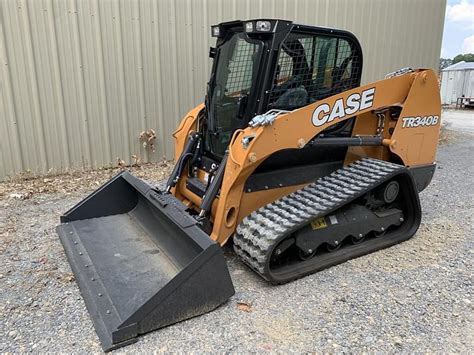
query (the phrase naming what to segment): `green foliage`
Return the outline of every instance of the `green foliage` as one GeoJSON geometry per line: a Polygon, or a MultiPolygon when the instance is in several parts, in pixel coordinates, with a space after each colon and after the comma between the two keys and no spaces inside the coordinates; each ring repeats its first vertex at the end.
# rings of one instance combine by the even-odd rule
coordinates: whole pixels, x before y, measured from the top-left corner
{"type": "Polygon", "coordinates": [[[466,54],[460,54],[454,57],[453,60],[453,64],[455,64],[462,61],[469,62],[474,62],[474,53],[470,53],[466,54]]]}

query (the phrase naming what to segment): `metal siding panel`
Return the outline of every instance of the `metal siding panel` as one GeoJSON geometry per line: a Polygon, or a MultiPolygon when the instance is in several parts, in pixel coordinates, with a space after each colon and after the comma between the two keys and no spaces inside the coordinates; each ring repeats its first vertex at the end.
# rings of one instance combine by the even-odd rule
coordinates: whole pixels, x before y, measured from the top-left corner
{"type": "Polygon", "coordinates": [[[0,115],[8,117],[0,123],[1,153],[0,178],[28,169],[41,172],[81,167],[115,165],[118,157],[130,163],[131,154],[138,154],[144,162],[173,157],[173,142],[170,136],[180,119],[194,106],[203,101],[212,61],[208,58],[208,48],[216,42],[210,36],[209,25],[228,20],[264,17],[279,17],[302,23],[351,30],[360,39],[364,52],[363,83],[380,79],[388,72],[407,66],[438,68],[446,0],[393,1],[389,0],[260,0],[256,1],[222,0],[167,0],[163,1],[143,0],[136,1],[122,0],[5,0],[0,2],[0,58],[2,66],[2,94],[0,98],[0,115]],[[156,153],[150,153],[141,146],[137,135],[145,128],[154,128],[157,134],[156,153]]]}
{"type": "Polygon", "coordinates": [[[80,44],[82,56],[82,74],[85,104],[87,109],[87,124],[90,141],[90,150],[91,156],[90,165],[94,167],[110,165],[112,160],[110,149],[109,129],[108,125],[103,72],[102,46],[101,41],[98,9],[96,1],[76,1],[80,44]]]}
{"type": "Polygon", "coordinates": [[[466,97],[474,97],[474,70],[467,70],[469,71],[465,71],[465,78],[464,93],[466,97]]]}
{"type": "Polygon", "coordinates": [[[158,3],[153,1],[150,11],[152,24],[151,39],[150,37],[151,44],[150,48],[152,57],[146,68],[150,68],[145,78],[148,83],[147,88],[147,92],[150,88],[151,95],[147,102],[150,102],[150,127],[153,127],[157,130],[158,138],[157,146],[159,157],[164,156],[166,143],[164,132],[164,123],[165,119],[164,106],[163,89],[161,85],[163,78],[161,72],[160,43],[159,39],[160,33],[160,23],[158,13],[158,3]]]}
{"type": "Polygon", "coordinates": [[[123,59],[123,63],[124,81],[123,81],[126,104],[124,131],[130,149],[127,156],[119,157],[129,163],[132,155],[143,155],[141,151],[143,147],[140,146],[138,138],[140,132],[147,128],[145,125],[143,77],[143,64],[141,58],[141,48],[139,2],[121,1],[119,5],[120,14],[121,44],[123,59]]]}
{"type": "Polygon", "coordinates": [[[104,77],[108,116],[111,151],[113,162],[115,165],[118,158],[125,159],[130,156],[130,151],[127,128],[127,101],[125,93],[125,72],[123,62],[122,40],[120,12],[118,1],[108,1],[106,2],[97,0],[101,26],[101,33],[100,33],[103,51],[104,67],[104,77]]]}
{"type": "Polygon", "coordinates": [[[10,70],[13,59],[7,45],[5,27],[6,9],[0,5],[0,63],[1,69],[0,94],[0,116],[6,119],[0,119],[0,147],[1,153],[0,176],[0,180],[5,176],[14,174],[20,172],[24,169],[23,159],[21,153],[21,149],[20,140],[17,127],[17,117],[15,103],[13,96],[13,90],[11,80],[11,74],[10,70]]]}
{"type": "Polygon", "coordinates": [[[68,147],[63,112],[64,114],[63,102],[61,92],[61,85],[59,79],[59,66],[57,60],[57,51],[55,38],[54,21],[54,16],[51,1],[47,0],[42,0],[34,3],[29,3],[28,7],[32,32],[33,51],[35,58],[35,69],[38,87],[37,94],[40,102],[41,116],[44,127],[43,138],[45,142],[46,153],[48,160],[48,167],[53,167],[58,170],[62,170],[68,167],[70,163],[68,147]]]}
{"type": "MultiPolygon", "coordinates": [[[[159,137],[156,146],[158,158],[162,156],[162,147],[160,146],[162,129],[158,129],[157,121],[158,115],[157,111],[160,107],[156,104],[159,96],[155,87],[155,82],[156,78],[153,77],[155,70],[154,40],[153,31],[155,31],[155,19],[153,11],[153,7],[150,1],[140,1],[139,6],[140,27],[139,29],[141,45],[140,48],[141,54],[142,74],[143,106],[144,112],[143,127],[155,129],[159,137]]],[[[140,145],[139,149],[140,151],[139,157],[143,160],[149,161],[155,157],[151,154],[147,150],[140,145]]]]}
{"type": "MultiPolygon", "coordinates": [[[[184,46],[181,53],[185,55],[180,55],[184,60],[183,64],[184,66],[183,70],[186,74],[183,79],[184,85],[180,85],[180,89],[185,97],[185,106],[181,108],[181,117],[185,114],[187,110],[195,105],[194,94],[194,73],[196,69],[193,59],[194,48],[193,37],[193,14],[191,8],[191,4],[192,0],[187,0],[180,3],[182,4],[181,9],[178,10],[178,13],[183,13],[184,26],[183,28],[183,41],[180,41],[184,46]]],[[[182,24],[178,26],[183,26],[182,24]]]]}
{"type": "Polygon", "coordinates": [[[91,150],[91,141],[89,136],[88,111],[85,95],[82,52],[77,15],[77,9],[73,0],[66,1],[54,1],[53,8],[55,15],[58,49],[58,58],[61,76],[61,80],[63,91],[64,108],[67,136],[67,143],[69,147],[72,162],[71,167],[90,167],[92,159],[91,150]]]}
{"type": "Polygon", "coordinates": [[[177,61],[177,75],[178,83],[182,84],[178,86],[178,96],[180,102],[178,106],[178,116],[174,119],[177,124],[182,116],[192,107],[194,103],[192,91],[193,86],[192,83],[193,76],[192,71],[192,57],[187,53],[192,53],[193,49],[192,39],[191,35],[192,31],[188,25],[188,21],[191,22],[192,16],[189,11],[188,2],[187,0],[174,2],[174,10],[176,14],[179,14],[175,25],[177,41],[176,45],[177,61]]]}
{"type": "Polygon", "coordinates": [[[168,157],[172,157],[173,153],[173,146],[170,138],[179,120],[179,114],[180,98],[178,92],[178,71],[176,47],[174,44],[177,38],[176,34],[174,2],[169,0],[158,2],[159,34],[159,41],[161,45],[158,55],[160,56],[161,85],[160,90],[161,90],[164,104],[163,109],[164,113],[163,132],[164,150],[163,154],[168,157]]]}
{"type": "Polygon", "coordinates": [[[456,96],[453,101],[455,102],[457,98],[458,97],[462,97],[460,96],[465,95],[465,78],[467,74],[467,71],[463,70],[464,71],[456,71],[455,74],[455,79],[456,91],[456,96]]]}
{"type": "Polygon", "coordinates": [[[2,3],[5,14],[4,18],[5,24],[5,28],[6,45],[11,51],[11,59],[9,63],[11,83],[11,97],[16,108],[15,116],[16,127],[23,163],[23,169],[44,172],[47,164],[41,121],[34,66],[34,60],[31,47],[32,43],[31,35],[29,24],[28,10],[24,1],[2,3]]]}
{"type": "Polygon", "coordinates": [[[448,76],[446,72],[441,72],[440,78],[441,86],[440,90],[441,98],[441,102],[442,104],[446,104],[448,103],[447,92],[447,86],[448,76]]]}

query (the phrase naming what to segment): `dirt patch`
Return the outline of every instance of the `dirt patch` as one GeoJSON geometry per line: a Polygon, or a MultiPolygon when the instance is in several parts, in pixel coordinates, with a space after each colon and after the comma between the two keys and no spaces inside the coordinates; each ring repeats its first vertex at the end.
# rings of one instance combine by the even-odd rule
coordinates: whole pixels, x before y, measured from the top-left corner
{"type": "Polygon", "coordinates": [[[78,170],[60,174],[49,174],[42,176],[38,176],[31,173],[22,173],[10,178],[6,181],[0,183],[0,200],[7,199],[14,199],[23,200],[28,199],[37,194],[54,193],[59,193],[69,195],[76,193],[81,193],[94,190],[123,170],[127,170],[138,177],[150,181],[161,181],[169,176],[173,165],[173,161],[163,161],[156,163],[150,163],[137,166],[122,168],[106,168],[91,170],[78,170]]]}
{"type": "Polygon", "coordinates": [[[456,132],[453,131],[448,129],[444,126],[441,126],[439,138],[439,143],[440,145],[444,145],[451,144],[456,138],[456,132]]]}
{"type": "Polygon", "coordinates": [[[279,344],[284,343],[290,344],[298,340],[299,335],[304,331],[297,326],[299,325],[289,320],[294,318],[290,316],[283,313],[279,315],[274,318],[270,317],[263,319],[256,319],[255,322],[256,329],[261,332],[264,337],[268,342],[271,347],[267,348],[264,343],[263,349],[268,350],[272,350],[270,343],[275,343],[279,344]]]}

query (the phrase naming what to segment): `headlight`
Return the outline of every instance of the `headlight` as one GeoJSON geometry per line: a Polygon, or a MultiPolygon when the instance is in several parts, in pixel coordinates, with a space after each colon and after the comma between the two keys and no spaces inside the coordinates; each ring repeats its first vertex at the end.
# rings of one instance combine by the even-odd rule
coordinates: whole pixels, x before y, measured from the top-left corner
{"type": "Polygon", "coordinates": [[[245,31],[248,32],[252,32],[253,30],[253,23],[251,22],[246,22],[245,25],[245,31]]]}
{"type": "Polygon", "coordinates": [[[271,30],[271,25],[270,21],[257,21],[256,24],[256,29],[257,31],[268,32],[271,30]]]}

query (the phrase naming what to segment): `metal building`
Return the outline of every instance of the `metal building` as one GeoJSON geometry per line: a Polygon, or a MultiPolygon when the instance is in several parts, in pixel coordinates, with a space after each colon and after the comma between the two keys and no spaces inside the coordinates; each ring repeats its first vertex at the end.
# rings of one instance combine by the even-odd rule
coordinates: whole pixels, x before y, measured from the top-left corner
{"type": "Polygon", "coordinates": [[[346,29],[356,34],[364,50],[363,83],[383,78],[386,73],[408,66],[438,68],[446,0],[173,0],[0,0],[0,179],[28,169],[35,172],[62,171],[70,168],[114,166],[119,158],[129,162],[133,154],[147,161],[173,157],[172,131],[184,114],[203,99],[211,63],[208,57],[209,46],[215,42],[210,36],[210,25],[233,19],[264,18],[282,18],[301,23],[346,29]],[[157,131],[156,153],[144,149],[138,137],[139,133],[148,127],[157,131]]]}
{"type": "Polygon", "coordinates": [[[474,98],[474,62],[466,62],[462,61],[452,65],[442,70],[441,75],[441,100],[444,105],[456,104],[458,99],[462,97],[470,98],[474,98]]]}

